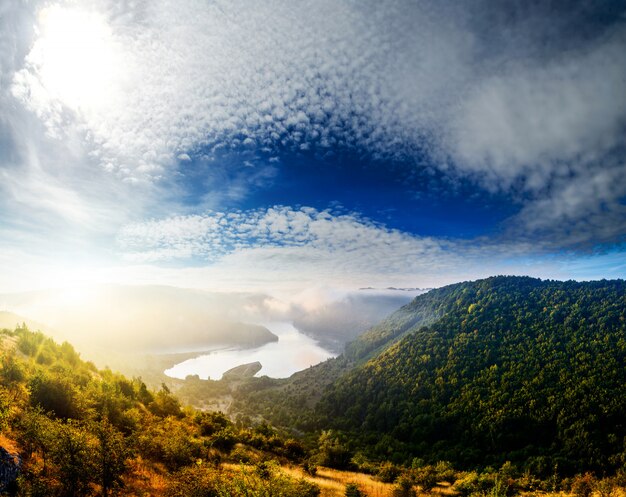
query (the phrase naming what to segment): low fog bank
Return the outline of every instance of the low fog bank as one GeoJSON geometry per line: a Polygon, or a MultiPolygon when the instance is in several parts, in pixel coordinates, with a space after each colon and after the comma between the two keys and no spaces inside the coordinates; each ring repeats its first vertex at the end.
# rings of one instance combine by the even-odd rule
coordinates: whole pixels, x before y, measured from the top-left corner
{"type": "Polygon", "coordinates": [[[423,290],[411,291],[397,291],[393,290],[381,291],[367,289],[349,294],[339,300],[322,305],[295,318],[293,322],[295,327],[301,332],[318,340],[323,347],[335,353],[342,353],[346,343],[353,340],[365,331],[379,322],[402,306],[408,303],[423,290]]]}
{"type": "MultiPolygon", "coordinates": [[[[263,323],[274,322],[292,322],[297,330],[318,341],[321,346],[334,353],[341,352],[345,344],[423,291],[373,290],[338,291],[326,288],[310,289],[297,294],[276,296],[260,293],[223,293],[162,286],[135,286],[107,285],[95,287],[32,292],[0,295],[0,311],[9,311],[33,321],[35,329],[41,329],[59,341],[67,340],[88,356],[108,351],[118,353],[170,353],[204,351],[220,346],[247,348],[257,347],[278,339],[263,323]]],[[[12,327],[17,323],[7,322],[5,326],[12,327]]]]}

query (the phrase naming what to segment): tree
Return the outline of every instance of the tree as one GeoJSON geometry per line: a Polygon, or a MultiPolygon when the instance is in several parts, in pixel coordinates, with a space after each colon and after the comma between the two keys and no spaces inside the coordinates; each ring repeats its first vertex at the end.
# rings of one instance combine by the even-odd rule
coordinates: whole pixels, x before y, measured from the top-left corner
{"type": "Polygon", "coordinates": [[[96,473],[94,465],[94,443],[85,427],[74,420],[61,421],[55,419],[55,438],[50,455],[51,459],[58,468],[62,497],[77,497],[87,495],[89,483],[95,480],[96,473]]]}
{"type": "Polygon", "coordinates": [[[347,483],[345,489],[345,497],[366,497],[366,495],[356,484],[352,483],[347,483]]]}
{"type": "Polygon", "coordinates": [[[341,440],[338,434],[331,430],[324,430],[320,435],[318,442],[318,446],[317,463],[321,465],[336,468],[344,468],[349,465],[351,458],[350,452],[341,440]]]}
{"type": "Polygon", "coordinates": [[[92,430],[96,435],[98,439],[98,444],[95,462],[96,466],[96,472],[100,484],[102,488],[102,493],[104,497],[108,496],[110,491],[114,489],[122,486],[122,476],[126,469],[126,459],[128,455],[128,450],[123,436],[106,418],[93,426],[92,430]]]}

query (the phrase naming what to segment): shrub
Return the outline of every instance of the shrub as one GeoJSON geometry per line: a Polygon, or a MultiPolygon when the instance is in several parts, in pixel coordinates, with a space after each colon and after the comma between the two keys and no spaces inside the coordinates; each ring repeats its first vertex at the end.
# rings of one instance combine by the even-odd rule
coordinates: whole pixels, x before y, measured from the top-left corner
{"type": "Polygon", "coordinates": [[[435,487],[438,482],[438,473],[435,467],[431,465],[428,465],[414,470],[414,475],[415,483],[420,486],[423,491],[427,492],[431,490],[435,487]]]}
{"type": "Polygon", "coordinates": [[[84,412],[84,402],[75,386],[68,378],[53,374],[49,374],[39,373],[30,380],[30,385],[31,395],[30,399],[33,406],[40,406],[44,411],[53,413],[56,417],[64,419],[72,418],[77,419],[82,417],[84,412]]]}
{"type": "Polygon", "coordinates": [[[583,475],[578,475],[572,479],[571,490],[575,497],[590,497],[593,492],[595,484],[595,477],[590,473],[588,472],[583,475]]]}
{"type": "Polygon", "coordinates": [[[169,417],[159,422],[155,421],[140,433],[138,437],[139,446],[143,454],[154,460],[164,463],[169,470],[176,470],[204,456],[204,448],[201,440],[195,437],[193,431],[187,426],[175,418],[169,417]]]}
{"type": "Polygon", "coordinates": [[[235,434],[231,428],[227,427],[218,431],[209,437],[209,442],[210,446],[227,453],[230,452],[237,442],[237,438],[235,434]]]}
{"type": "Polygon", "coordinates": [[[612,497],[615,495],[616,485],[614,479],[608,478],[603,478],[602,480],[598,480],[595,485],[595,489],[600,497],[612,497]]]}
{"type": "Polygon", "coordinates": [[[351,454],[339,435],[330,430],[328,431],[323,431],[320,436],[318,442],[318,453],[316,457],[316,461],[320,465],[340,469],[348,468],[351,458],[351,454]]]}
{"type": "Polygon", "coordinates": [[[456,473],[450,462],[446,461],[439,461],[435,466],[435,470],[437,482],[444,481],[452,484],[456,479],[456,473]]]}
{"type": "Polygon", "coordinates": [[[485,494],[491,490],[494,487],[495,479],[491,474],[479,474],[474,471],[463,474],[454,484],[453,489],[459,493],[463,497],[465,497],[476,494],[485,494]]]}
{"type": "Polygon", "coordinates": [[[306,454],[306,451],[302,443],[294,439],[287,439],[284,443],[283,449],[285,456],[289,459],[293,461],[301,461],[306,454]]]}
{"type": "Polygon", "coordinates": [[[253,462],[253,457],[250,452],[243,447],[238,445],[230,454],[230,458],[236,462],[243,464],[249,464],[253,462]]]}
{"type": "Polygon", "coordinates": [[[315,476],[317,473],[317,469],[318,471],[317,465],[310,459],[305,459],[302,464],[302,467],[305,472],[311,476],[315,476]]]}
{"type": "Polygon", "coordinates": [[[272,462],[267,462],[262,465],[257,465],[253,471],[243,466],[235,471],[226,471],[200,464],[185,468],[177,473],[167,492],[167,497],[268,497],[272,496],[289,497],[317,497],[321,494],[318,486],[302,479],[294,479],[281,472],[276,464],[272,462]],[[262,466],[262,474],[258,473],[262,466]]]}
{"type": "Polygon", "coordinates": [[[413,487],[413,481],[408,474],[402,474],[397,478],[396,483],[396,487],[394,490],[394,497],[416,497],[416,493],[413,487]]]}
{"type": "Polygon", "coordinates": [[[385,462],[379,466],[378,470],[376,473],[376,478],[385,483],[393,483],[398,477],[401,473],[401,469],[389,462],[385,462]]]}
{"type": "Polygon", "coordinates": [[[84,427],[74,420],[62,421],[56,420],[53,426],[54,432],[53,442],[49,452],[50,458],[56,466],[61,477],[59,480],[63,489],[63,495],[73,496],[78,495],[86,495],[90,484],[97,479],[97,470],[94,464],[94,458],[96,443],[89,432],[84,427]]]}
{"type": "Polygon", "coordinates": [[[345,489],[345,497],[366,497],[366,495],[356,484],[352,483],[347,483],[345,489]]]}

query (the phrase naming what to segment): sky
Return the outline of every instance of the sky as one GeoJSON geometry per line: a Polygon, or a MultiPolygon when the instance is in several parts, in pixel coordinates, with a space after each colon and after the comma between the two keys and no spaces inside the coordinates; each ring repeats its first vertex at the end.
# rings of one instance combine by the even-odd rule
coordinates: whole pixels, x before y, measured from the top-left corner
{"type": "Polygon", "coordinates": [[[626,3],[605,1],[405,1],[269,0],[264,2],[191,0],[2,0],[0,10],[0,293],[98,283],[155,284],[224,291],[300,292],[312,288],[431,287],[498,274],[520,274],[559,279],[625,278],[626,272],[626,3]]]}

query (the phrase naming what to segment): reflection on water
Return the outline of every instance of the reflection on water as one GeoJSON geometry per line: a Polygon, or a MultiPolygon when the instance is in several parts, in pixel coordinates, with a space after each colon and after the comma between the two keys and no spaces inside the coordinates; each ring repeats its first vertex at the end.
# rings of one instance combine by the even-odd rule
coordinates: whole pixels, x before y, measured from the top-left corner
{"type": "Polygon", "coordinates": [[[183,379],[189,375],[198,375],[202,378],[220,379],[223,373],[232,368],[242,364],[259,361],[263,366],[257,376],[266,375],[275,378],[285,378],[296,372],[335,356],[334,354],[320,347],[316,341],[299,332],[291,323],[263,323],[267,328],[279,337],[279,341],[270,343],[254,349],[221,349],[180,363],[165,371],[167,376],[183,379]]]}

